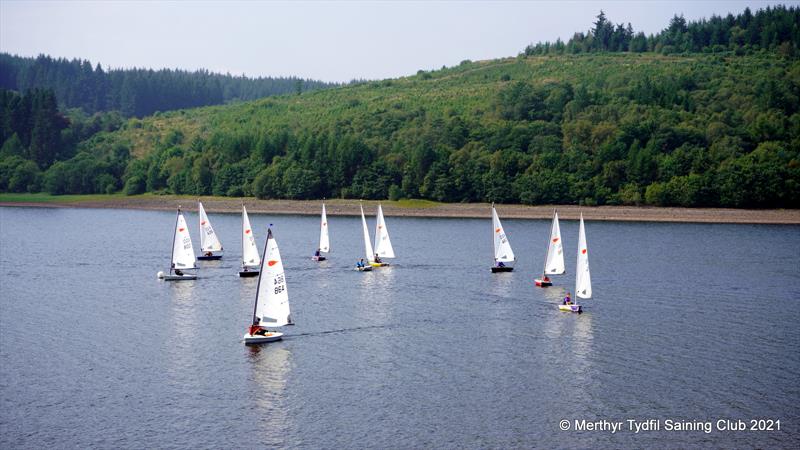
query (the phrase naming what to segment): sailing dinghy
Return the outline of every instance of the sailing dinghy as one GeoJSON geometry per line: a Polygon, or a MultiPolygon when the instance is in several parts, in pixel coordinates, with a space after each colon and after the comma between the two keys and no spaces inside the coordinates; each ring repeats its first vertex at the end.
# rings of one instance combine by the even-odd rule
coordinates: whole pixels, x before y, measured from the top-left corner
{"type": "Polygon", "coordinates": [[[377,217],[375,237],[375,255],[370,260],[370,266],[377,267],[388,266],[389,264],[382,261],[381,258],[394,258],[395,256],[382,210],[382,207],[379,203],[377,217]]]}
{"type": "Polygon", "coordinates": [[[278,246],[269,228],[256,292],[252,322],[243,338],[245,344],[255,344],[276,341],[282,339],[283,333],[267,330],[267,327],[279,327],[293,324],[291,318],[288,295],[283,266],[278,246]]]}
{"type": "Polygon", "coordinates": [[[494,204],[492,204],[493,239],[495,264],[491,269],[492,273],[503,272],[509,272],[513,271],[513,267],[505,264],[515,261],[515,256],[497,214],[494,204]]]}
{"type": "Polygon", "coordinates": [[[259,275],[259,269],[261,260],[255,240],[254,234],[252,230],[246,208],[242,202],[242,269],[239,273],[239,277],[254,277],[259,275]]]}
{"type": "MultiPolygon", "coordinates": [[[[588,257],[588,249],[586,239],[584,223],[582,213],[580,219],[578,251],[576,269],[576,285],[575,292],[576,298],[590,299],[592,295],[591,281],[588,257]]],[[[581,313],[583,307],[574,301],[569,304],[563,304],[559,305],[559,310],[581,313]]]]}
{"type": "Polygon", "coordinates": [[[373,250],[369,235],[369,233],[364,215],[363,206],[360,206],[361,210],[361,214],[363,235],[365,250],[366,259],[367,263],[365,264],[363,259],[357,263],[355,269],[359,271],[372,271],[371,259],[373,256],[373,250]]]}
{"type": "Polygon", "coordinates": [[[195,280],[197,277],[195,273],[187,274],[182,271],[187,270],[195,270],[195,256],[188,228],[184,217],[179,206],[177,213],[176,222],[174,231],[170,269],[168,275],[161,271],[157,273],[158,278],[166,281],[195,280]]]}
{"type": "Polygon", "coordinates": [[[323,202],[322,209],[320,231],[320,235],[319,246],[313,257],[312,255],[312,260],[317,261],[323,261],[327,258],[320,253],[328,253],[330,250],[330,245],[328,231],[328,226],[326,214],[325,204],[323,202]]]}
{"type": "Polygon", "coordinates": [[[551,224],[551,228],[545,261],[541,278],[535,280],[535,286],[544,287],[552,286],[552,282],[547,275],[565,274],[565,266],[563,254],[563,249],[558,218],[557,211],[554,210],[553,220],[551,224]]]}
{"type": "Polygon", "coordinates": [[[200,226],[200,245],[201,255],[196,258],[199,260],[218,260],[222,258],[222,255],[213,253],[223,251],[223,248],[212,226],[201,202],[198,200],[198,210],[200,226]]]}

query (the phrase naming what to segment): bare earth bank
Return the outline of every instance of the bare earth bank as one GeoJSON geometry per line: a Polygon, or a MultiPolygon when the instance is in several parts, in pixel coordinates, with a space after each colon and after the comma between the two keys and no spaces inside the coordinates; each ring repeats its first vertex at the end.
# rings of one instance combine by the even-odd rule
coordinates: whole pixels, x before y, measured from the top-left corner
{"type": "MultiPolygon", "coordinates": [[[[619,206],[584,207],[572,205],[550,205],[536,206],[514,205],[495,205],[501,218],[550,219],[554,207],[558,209],[561,219],[577,219],[581,211],[586,220],[669,222],[778,224],[800,224],[800,210],[756,210],[717,208],[674,208],[619,206]]],[[[45,203],[31,202],[0,202],[0,206],[109,208],[157,210],[171,210],[181,205],[186,211],[197,211],[195,198],[171,196],[145,196],[123,197],[115,196],[110,198],[45,203]]],[[[489,203],[457,203],[449,204],[411,201],[407,202],[381,201],[386,216],[476,218],[489,218],[489,203]]],[[[251,213],[318,215],[323,201],[262,200],[248,198],[243,201],[251,213]]],[[[374,215],[374,207],[380,202],[374,201],[342,200],[325,200],[328,215],[360,215],[359,205],[364,204],[366,215],[374,215]]],[[[242,200],[233,198],[205,197],[202,200],[208,213],[237,213],[241,211],[242,200]]]]}

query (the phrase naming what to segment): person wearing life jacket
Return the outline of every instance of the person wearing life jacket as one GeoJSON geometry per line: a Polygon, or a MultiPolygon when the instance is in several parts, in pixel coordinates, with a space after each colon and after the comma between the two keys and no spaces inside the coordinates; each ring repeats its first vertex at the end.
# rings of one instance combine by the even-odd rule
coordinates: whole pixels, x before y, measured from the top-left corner
{"type": "Polygon", "coordinates": [[[570,292],[568,291],[563,301],[563,304],[566,305],[570,305],[572,304],[570,294],[570,292]]]}
{"type": "Polygon", "coordinates": [[[267,334],[267,330],[261,328],[258,324],[254,324],[250,326],[249,330],[249,334],[252,336],[262,335],[262,336],[267,334]]]}

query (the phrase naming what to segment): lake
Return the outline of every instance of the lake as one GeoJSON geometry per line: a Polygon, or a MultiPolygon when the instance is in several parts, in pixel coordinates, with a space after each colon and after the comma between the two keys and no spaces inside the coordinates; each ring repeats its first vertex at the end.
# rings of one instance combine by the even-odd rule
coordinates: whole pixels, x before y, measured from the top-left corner
{"type": "MultiPolygon", "coordinates": [[[[578,222],[561,220],[567,270],[546,290],[533,285],[542,268],[550,220],[502,220],[518,260],[513,273],[491,274],[492,238],[489,211],[485,220],[386,217],[396,255],[390,267],[363,274],[351,269],[363,252],[360,218],[329,216],[332,252],[325,263],[310,261],[319,235],[319,217],[250,214],[260,250],[270,223],[281,250],[295,326],[283,328],[284,340],[251,348],[240,341],[251,319],[257,279],[239,279],[240,215],[209,214],[226,251],[222,261],[199,262],[198,280],[171,283],[156,280],[157,271],[168,271],[175,212],[51,208],[0,208],[0,447],[247,448],[341,448],[790,447],[800,446],[800,226],[586,222],[594,295],[581,315],[558,312],[557,305],[566,290],[574,291],[578,222]],[[750,431],[750,419],[780,420],[779,429],[750,431]],[[629,419],[654,429],[629,430],[629,419]],[[603,421],[623,423],[615,432],[603,421]],[[667,429],[667,422],[694,429],[667,429]]],[[[197,213],[186,213],[196,251],[199,247],[197,213]]]]}

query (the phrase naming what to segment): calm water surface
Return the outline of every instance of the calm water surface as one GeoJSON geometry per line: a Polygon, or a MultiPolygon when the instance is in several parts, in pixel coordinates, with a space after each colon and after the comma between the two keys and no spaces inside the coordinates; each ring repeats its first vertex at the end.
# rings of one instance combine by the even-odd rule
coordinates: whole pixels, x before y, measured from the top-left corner
{"type": "MultiPolygon", "coordinates": [[[[283,342],[248,348],[240,340],[251,318],[256,279],[238,279],[240,216],[211,214],[226,251],[222,261],[200,263],[199,280],[176,283],[157,281],[155,273],[168,268],[174,213],[117,210],[0,208],[0,447],[253,448],[265,447],[314,448],[388,447],[392,448],[645,447],[797,447],[800,443],[800,226],[769,226],[586,222],[595,298],[587,301],[584,315],[558,313],[556,305],[567,288],[573,291],[577,222],[562,221],[568,275],[554,277],[555,287],[538,290],[532,283],[543,262],[549,221],[503,220],[518,259],[516,272],[491,275],[491,228],[488,210],[486,220],[387,218],[397,258],[392,267],[361,274],[350,269],[363,252],[359,217],[329,217],[333,253],[325,264],[310,261],[318,236],[318,217],[250,215],[261,248],[270,222],[283,255],[295,326],[286,328],[283,342]],[[761,418],[780,420],[781,431],[664,431],[664,421],[748,420],[761,418]],[[625,421],[659,419],[662,430],[646,432],[558,430],[561,419],[625,421]]],[[[199,245],[196,213],[187,213],[196,249],[199,245]]]]}

